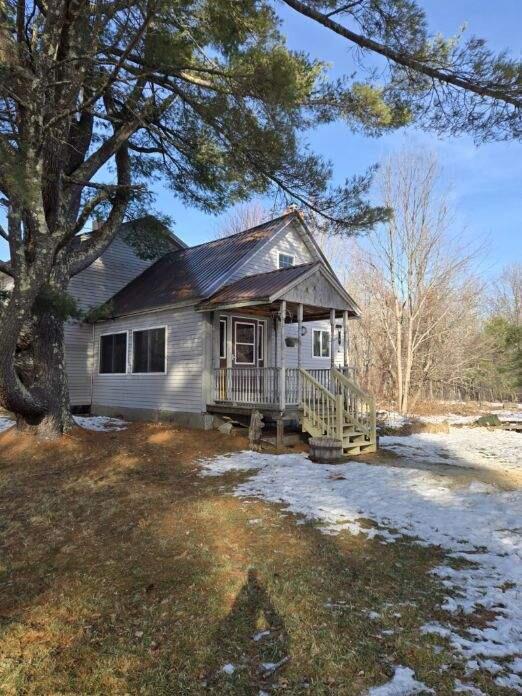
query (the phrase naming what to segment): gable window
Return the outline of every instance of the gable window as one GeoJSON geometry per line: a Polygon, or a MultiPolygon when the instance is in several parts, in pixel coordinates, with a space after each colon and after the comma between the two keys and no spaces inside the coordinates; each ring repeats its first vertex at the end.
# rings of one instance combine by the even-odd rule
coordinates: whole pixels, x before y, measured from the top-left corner
{"type": "Polygon", "coordinates": [[[126,374],[127,352],[127,332],[120,332],[118,333],[101,335],[100,340],[100,353],[99,374],[126,374]]]}
{"type": "Polygon", "coordinates": [[[227,319],[220,319],[219,325],[220,323],[219,341],[220,359],[226,359],[227,355],[227,319]]]}
{"type": "Polygon", "coordinates": [[[288,268],[293,266],[294,264],[294,257],[291,255],[283,253],[279,253],[279,269],[288,268]]]}
{"type": "Polygon", "coordinates": [[[166,331],[165,327],[133,331],[133,373],[166,373],[166,331]]]}
{"type": "Polygon", "coordinates": [[[330,333],[328,330],[314,329],[313,332],[313,357],[320,358],[330,358],[330,333]]]}

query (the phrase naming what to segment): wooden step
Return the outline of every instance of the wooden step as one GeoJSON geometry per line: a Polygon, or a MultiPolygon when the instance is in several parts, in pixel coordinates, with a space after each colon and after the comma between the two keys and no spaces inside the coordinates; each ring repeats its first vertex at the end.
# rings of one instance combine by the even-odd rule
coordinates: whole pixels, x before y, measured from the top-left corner
{"type": "Polygon", "coordinates": [[[364,434],[359,432],[354,434],[347,437],[343,437],[343,444],[365,444],[368,442],[364,434]]]}

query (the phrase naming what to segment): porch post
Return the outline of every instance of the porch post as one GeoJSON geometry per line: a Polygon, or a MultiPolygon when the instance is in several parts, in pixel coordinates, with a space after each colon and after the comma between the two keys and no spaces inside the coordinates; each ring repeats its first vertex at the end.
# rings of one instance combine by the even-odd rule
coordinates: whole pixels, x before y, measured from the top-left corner
{"type": "Polygon", "coordinates": [[[297,316],[298,320],[298,333],[297,356],[297,365],[300,369],[302,365],[302,335],[301,335],[303,319],[303,305],[301,302],[298,306],[297,316]]]}
{"type": "Polygon", "coordinates": [[[331,364],[331,369],[335,368],[335,344],[336,336],[335,338],[336,322],[336,314],[335,309],[331,309],[330,312],[331,337],[331,348],[330,352],[331,364]]]}
{"type": "Polygon", "coordinates": [[[286,301],[282,299],[280,306],[280,315],[279,319],[280,325],[280,411],[284,413],[286,401],[286,381],[285,358],[285,342],[284,338],[285,330],[286,306],[286,301]]]}
{"type": "Polygon", "coordinates": [[[343,338],[344,366],[346,369],[349,365],[349,346],[348,323],[349,319],[348,318],[348,311],[344,309],[343,314],[343,338]]]}

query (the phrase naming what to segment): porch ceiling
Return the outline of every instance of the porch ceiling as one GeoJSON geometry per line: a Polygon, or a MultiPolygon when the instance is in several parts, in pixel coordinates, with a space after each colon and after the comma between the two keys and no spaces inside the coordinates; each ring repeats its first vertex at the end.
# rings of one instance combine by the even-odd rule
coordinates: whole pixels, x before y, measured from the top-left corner
{"type": "Polygon", "coordinates": [[[328,318],[332,309],[340,314],[348,310],[349,316],[358,317],[360,313],[358,306],[337,280],[322,263],[317,262],[245,277],[221,289],[211,297],[198,305],[198,311],[207,311],[241,309],[264,316],[268,316],[277,312],[281,301],[286,300],[288,314],[297,316],[297,306],[303,304],[303,317],[305,321],[328,318]]]}

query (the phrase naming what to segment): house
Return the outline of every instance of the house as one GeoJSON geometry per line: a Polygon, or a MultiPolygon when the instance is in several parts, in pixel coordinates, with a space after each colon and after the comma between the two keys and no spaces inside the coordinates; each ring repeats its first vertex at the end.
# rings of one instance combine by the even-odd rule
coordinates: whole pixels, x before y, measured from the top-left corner
{"type": "Polygon", "coordinates": [[[345,450],[354,453],[375,449],[375,413],[372,398],[355,385],[349,365],[349,324],[360,315],[357,305],[342,286],[299,213],[294,211],[229,237],[190,247],[166,231],[169,250],[155,260],[140,260],[128,240],[128,223],[122,225],[117,237],[103,255],[70,282],[70,291],[84,309],[104,305],[103,318],[91,323],[69,322],[66,328],[66,358],[72,407],[98,414],[148,419],[165,418],[191,427],[211,428],[215,414],[249,414],[255,407],[281,423],[286,419],[299,420],[303,429],[314,436],[325,435],[344,440],[345,450]]]}

